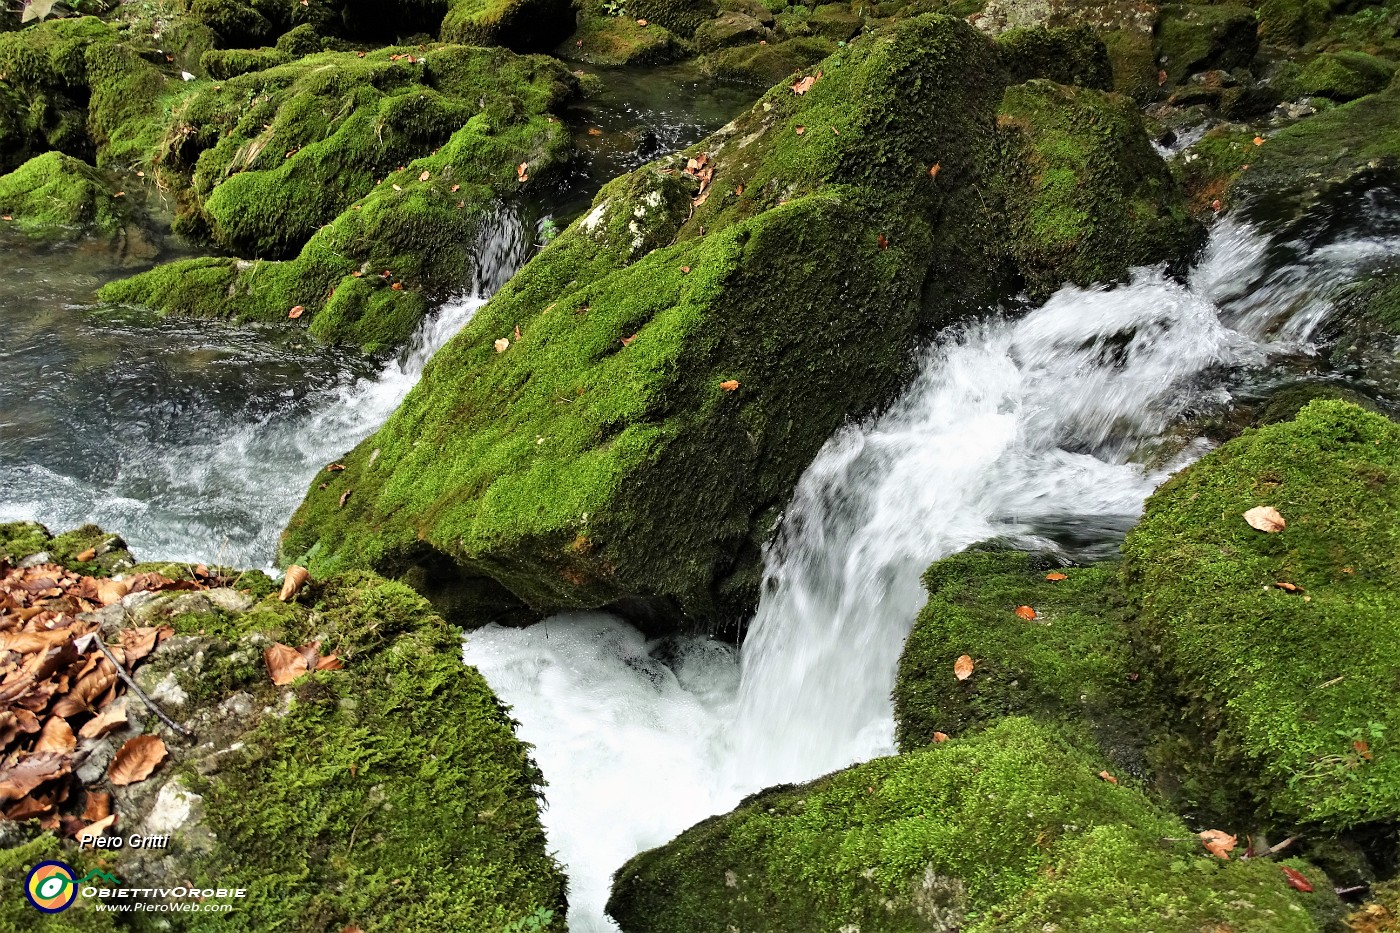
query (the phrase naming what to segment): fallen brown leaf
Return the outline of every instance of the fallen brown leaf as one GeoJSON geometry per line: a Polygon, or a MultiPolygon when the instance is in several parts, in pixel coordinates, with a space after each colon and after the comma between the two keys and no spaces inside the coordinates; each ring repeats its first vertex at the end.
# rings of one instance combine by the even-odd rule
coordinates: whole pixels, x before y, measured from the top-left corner
{"type": "Polygon", "coordinates": [[[949,740],[949,736],[941,731],[936,731],[933,735],[933,739],[935,743],[942,743],[949,740]]]}
{"type": "Polygon", "coordinates": [[[95,822],[104,818],[111,813],[111,794],[105,791],[95,790],[87,790],[85,808],[82,815],[83,819],[89,822],[95,822]]]}
{"type": "Polygon", "coordinates": [[[68,774],[71,769],[71,762],[68,756],[55,753],[37,753],[24,756],[10,767],[0,767],[0,802],[20,799],[45,782],[68,774]]]}
{"type": "Polygon", "coordinates": [[[78,731],[79,738],[94,739],[100,738],[128,724],[128,720],[125,700],[105,709],[97,716],[87,722],[78,731]]]}
{"type": "Polygon", "coordinates": [[[288,313],[288,319],[297,319],[301,317],[305,310],[304,306],[298,305],[291,308],[288,313]]]}
{"type": "Polygon", "coordinates": [[[1236,847],[1237,837],[1220,830],[1207,830],[1198,833],[1206,850],[1212,855],[1225,860],[1229,860],[1230,852],[1236,847]]]}
{"type": "Polygon", "coordinates": [[[264,650],[264,657],[272,682],[277,686],[287,686],[308,672],[309,668],[305,657],[296,649],[281,643],[275,643],[264,650]]]}
{"type": "Polygon", "coordinates": [[[803,95],[812,87],[816,80],[815,76],[806,76],[791,86],[791,90],[797,95],[803,95]]]}
{"type": "Polygon", "coordinates": [[[503,353],[509,348],[510,344],[509,338],[498,338],[494,343],[494,348],[496,353],[503,353]]]}
{"type": "Polygon", "coordinates": [[[1016,616],[1027,621],[1032,621],[1036,619],[1037,615],[1036,610],[1032,607],[1025,605],[1016,607],[1014,611],[1016,616]]]}
{"type": "Polygon", "coordinates": [[[80,844],[86,839],[101,837],[117,821],[117,814],[109,813],[108,815],[92,823],[75,835],[80,844]]]}
{"type": "Polygon", "coordinates": [[[84,711],[95,711],[100,705],[96,702],[116,683],[117,675],[114,667],[106,658],[102,658],[93,670],[78,680],[52,707],[51,714],[65,719],[84,711]]]}
{"type": "Polygon", "coordinates": [[[1106,770],[1099,772],[1098,776],[1103,780],[1111,784],[1116,785],[1119,783],[1118,779],[1106,770]]]}
{"type": "Polygon", "coordinates": [[[162,739],[155,735],[141,735],[133,738],[124,743],[114,757],[108,769],[108,780],[115,786],[125,786],[143,781],[163,762],[168,755],[168,751],[162,739]]]}
{"type": "Polygon", "coordinates": [[[962,681],[966,680],[972,675],[974,668],[974,661],[969,655],[963,654],[955,661],[954,668],[954,673],[957,680],[962,681]]]}
{"type": "Polygon", "coordinates": [[[738,380],[731,379],[720,382],[720,388],[726,392],[732,392],[737,391],[740,385],[738,380]]]}
{"type": "Polygon", "coordinates": [[[75,556],[75,560],[79,562],[87,562],[93,560],[96,556],[96,550],[93,548],[89,548],[80,552],[75,556]]]}
{"type": "Polygon", "coordinates": [[[1313,886],[1301,872],[1288,866],[1279,866],[1284,875],[1289,886],[1300,892],[1309,893],[1314,890],[1313,886]]]}
{"type": "Polygon", "coordinates": [[[425,170],[419,175],[420,181],[427,181],[431,177],[431,173],[425,170]]]}
{"type": "Polygon", "coordinates": [[[348,500],[350,499],[353,491],[347,488],[341,495],[338,503],[338,507],[343,509],[348,500]]]}
{"type": "Polygon", "coordinates": [[[1061,572],[1052,572],[1047,574],[1045,578],[1047,581],[1056,582],[1062,581],[1068,579],[1067,575],[1061,572]]]}
{"type": "Polygon", "coordinates": [[[929,172],[930,177],[936,179],[941,169],[941,163],[935,163],[930,167],[929,172]]]}
{"type": "Polygon", "coordinates": [[[295,596],[309,579],[309,572],[305,567],[298,565],[288,566],[279,595],[279,600],[286,602],[295,596]]]}
{"type": "Polygon", "coordinates": [[[38,736],[33,751],[38,754],[47,752],[64,754],[72,752],[76,748],[77,740],[67,721],[54,715],[46,722],[38,736]]]}
{"type": "Polygon", "coordinates": [[[518,181],[521,183],[528,181],[528,162],[522,162],[517,167],[517,171],[518,181]]]}
{"type": "Polygon", "coordinates": [[[1283,516],[1274,508],[1270,506],[1259,506],[1246,511],[1243,515],[1246,522],[1255,529],[1268,533],[1274,533],[1284,530],[1286,522],[1283,516]]]}
{"type": "Polygon", "coordinates": [[[1278,581],[1273,585],[1277,588],[1290,593],[1295,593],[1302,592],[1303,588],[1293,583],[1284,581],[1278,581]]]}

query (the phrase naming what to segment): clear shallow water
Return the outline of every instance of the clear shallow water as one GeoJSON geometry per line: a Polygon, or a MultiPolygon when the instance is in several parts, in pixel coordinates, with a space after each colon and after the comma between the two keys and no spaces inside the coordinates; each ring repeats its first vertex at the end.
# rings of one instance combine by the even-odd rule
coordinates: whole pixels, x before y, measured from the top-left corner
{"type": "Polygon", "coordinates": [[[1186,286],[1148,269],[1112,290],[1067,288],[1023,318],[990,320],[961,330],[928,351],[920,377],[888,411],[833,436],[804,475],[766,560],[763,597],[740,654],[708,640],[679,638],[649,643],[624,623],[604,615],[560,616],[524,630],[492,626],[469,635],[464,652],[509,704],[549,783],[545,828],[571,878],[570,929],[584,933],[616,929],[603,913],[612,873],[632,854],[665,842],[699,819],[732,808],[745,795],[778,782],[800,781],[894,750],[891,692],[899,651],[923,599],[918,579],[930,561],[992,536],[1089,560],[1111,554],[1156,484],[1209,448],[1203,440],[1176,442],[1163,463],[1163,440],[1189,418],[1225,410],[1233,397],[1317,368],[1310,343],[1341,285],[1382,258],[1400,257],[1400,216],[1363,214],[1347,233],[1282,244],[1228,220],[1216,226],[1208,249],[1186,286]]]}

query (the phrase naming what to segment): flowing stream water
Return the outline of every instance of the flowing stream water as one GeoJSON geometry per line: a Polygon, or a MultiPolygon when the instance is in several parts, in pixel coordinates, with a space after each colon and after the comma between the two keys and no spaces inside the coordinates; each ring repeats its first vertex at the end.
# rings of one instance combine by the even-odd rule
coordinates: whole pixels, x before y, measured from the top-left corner
{"type": "MultiPolygon", "coordinates": [[[[805,473],[766,556],[762,598],[742,649],[702,638],[647,639],[619,619],[597,613],[557,616],[523,630],[489,626],[468,636],[464,651],[513,711],[550,785],[544,817],[550,841],[570,875],[571,928],[582,933],[615,929],[603,913],[611,873],[630,857],[767,785],[809,778],[893,750],[890,694],[899,650],[922,602],[918,576],[930,561],[992,536],[1086,560],[1111,555],[1155,485],[1209,448],[1193,425],[1298,375],[1342,379],[1311,345],[1345,282],[1381,264],[1400,262],[1400,198],[1383,191],[1358,194],[1316,222],[1273,236],[1229,219],[1216,224],[1206,252],[1184,285],[1150,269],[1111,289],[1065,288],[1035,311],[968,324],[925,350],[919,377],[888,410],[836,433],[805,473]]],[[[141,557],[269,566],[276,537],[316,471],[379,426],[417,380],[427,359],[528,256],[537,231],[512,210],[501,209],[476,244],[481,272],[469,295],[430,318],[401,355],[378,366],[309,344],[295,328],[234,328],[207,322],[151,319],[72,303],[100,280],[63,251],[16,256],[0,280],[0,520],[37,519],[59,530],[92,520],[125,536],[141,557]]],[[[665,134],[622,138],[636,116],[623,105],[584,116],[608,130],[595,158],[603,175],[700,136],[723,119],[675,124],[665,134]]],[[[1396,386],[1360,386],[1393,405],[1396,386]]],[[[573,188],[559,194],[568,211],[585,202],[573,188]]]]}
{"type": "Polygon", "coordinates": [[[470,634],[464,652],[510,705],[549,782],[545,827],[571,877],[570,928],[583,933],[617,929],[603,913],[612,873],[627,859],[768,785],[805,780],[894,750],[891,693],[900,648],[923,601],[918,578],[931,561],[992,537],[1085,560],[1111,556],[1156,484],[1209,449],[1207,442],[1173,430],[1191,418],[1222,411],[1239,395],[1317,367],[1310,342],[1342,284],[1400,250],[1400,214],[1390,202],[1361,204],[1361,220],[1346,232],[1279,243],[1240,223],[1223,221],[1186,285],[1148,269],[1113,289],[1065,288],[1038,309],[1018,318],[997,318],[960,329],[927,351],[919,378],[890,409],[833,437],[806,471],[766,558],[762,598],[741,650],[701,638],[646,639],[622,621],[597,613],[560,616],[523,630],[491,626],[470,634]]]}

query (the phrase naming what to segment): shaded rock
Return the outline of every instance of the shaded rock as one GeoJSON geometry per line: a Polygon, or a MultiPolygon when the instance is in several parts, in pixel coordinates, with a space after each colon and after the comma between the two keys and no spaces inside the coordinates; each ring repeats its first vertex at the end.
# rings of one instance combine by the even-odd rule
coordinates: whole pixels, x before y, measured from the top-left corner
{"type": "Polygon", "coordinates": [[[1252,10],[1245,6],[1225,4],[1213,5],[1167,4],[1162,6],[1155,32],[1162,68],[1166,71],[1170,82],[1179,83],[1197,71],[1212,69],[1228,70],[1247,66],[1258,50],[1257,21],[1252,10]]]}

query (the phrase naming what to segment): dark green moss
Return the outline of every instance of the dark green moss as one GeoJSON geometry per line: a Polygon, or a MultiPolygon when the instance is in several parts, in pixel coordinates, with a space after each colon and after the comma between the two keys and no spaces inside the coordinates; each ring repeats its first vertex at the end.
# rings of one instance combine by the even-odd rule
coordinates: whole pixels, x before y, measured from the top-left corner
{"type": "Polygon", "coordinates": [[[1184,203],[1167,167],[1146,139],[1137,110],[1129,99],[1037,80],[1008,89],[998,116],[1007,146],[1007,199],[1013,251],[1032,296],[1044,298],[1069,280],[1084,285],[1120,277],[1130,266],[1179,259],[1203,239],[1201,230],[1187,215],[1184,203]]]}
{"type": "Polygon", "coordinates": [[[112,237],[120,233],[125,224],[124,199],[114,197],[116,189],[108,177],[76,159],[53,152],[32,159],[8,175],[0,176],[0,214],[9,216],[6,226],[20,231],[30,238],[51,241],[77,238],[89,234],[112,237]]]}
{"type": "Polygon", "coordinates": [[[1400,599],[1392,582],[1400,568],[1400,425],[1346,403],[1324,400],[1306,406],[1295,421],[1269,425],[1230,442],[1163,486],[1150,500],[1145,516],[1124,544],[1123,576],[1132,600],[1129,616],[1186,703],[1222,781],[1245,785],[1260,806],[1280,819],[1344,828],[1372,822],[1393,822],[1400,811],[1400,760],[1392,751],[1400,716],[1395,700],[1394,620],[1400,617],[1400,599]],[[1249,526],[1242,513],[1257,506],[1274,506],[1289,523],[1284,531],[1268,535],[1249,526]]]}
{"type": "Polygon", "coordinates": [[[278,48],[263,48],[251,50],[237,49],[207,51],[201,56],[200,65],[209,76],[216,80],[226,80],[237,76],[286,64],[294,57],[278,48]]]}
{"type": "Polygon", "coordinates": [[[1053,29],[1033,28],[1008,30],[996,39],[1012,84],[1021,83],[1036,78],[1045,78],[1057,83],[1110,91],[1114,86],[1114,75],[1105,43],[1088,27],[1065,27],[1053,29]]]}
{"type": "Polygon", "coordinates": [[[627,933],[691,933],[696,930],[809,931],[1036,931],[1197,933],[1221,925],[1240,933],[1280,933],[1323,929],[1308,909],[1317,903],[1336,912],[1330,885],[1315,867],[1298,865],[1322,893],[1302,896],[1290,890],[1277,866],[1263,860],[1222,862],[1206,854],[1185,826],[1129,786],[1108,784],[1096,776],[1104,764],[1028,719],[1006,719],[983,733],[850,768],[802,786],[774,788],[748,799],[730,814],[701,822],[664,847],[637,855],[618,871],[608,911],[627,933]]]}
{"type": "Polygon", "coordinates": [[[1247,66],[1258,50],[1257,21],[1255,13],[1246,6],[1225,4],[1167,4],[1163,6],[1154,32],[1161,64],[1173,84],[1180,83],[1194,73],[1209,69],[1227,70],[1247,66]]]}
{"type": "Polygon", "coordinates": [[[441,27],[441,38],[445,41],[473,45],[503,45],[520,52],[544,52],[553,48],[573,31],[575,23],[574,6],[567,0],[450,0],[448,10],[441,27]]]}
{"type": "Polygon", "coordinates": [[[1289,97],[1318,96],[1341,102],[1349,101],[1383,89],[1389,84],[1397,69],[1396,64],[1389,60],[1357,51],[1343,51],[1319,55],[1306,64],[1287,88],[1289,97]]]}
{"type": "Polygon", "coordinates": [[[766,86],[781,82],[801,73],[813,71],[818,63],[836,50],[836,44],[830,40],[818,37],[809,37],[762,45],[751,45],[721,50],[705,56],[700,63],[705,72],[718,78],[766,86]]]}
{"type": "Polygon", "coordinates": [[[96,525],[88,525],[54,536],[42,525],[31,522],[0,523],[0,557],[14,564],[27,557],[41,553],[47,555],[47,562],[59,564],[86,575],[105,576],[131,568],[133,561],[124,541],[120,537],[106,532],[96,525]]]}
{"type": "Polygon", "coordinates": [[[561,45],[558,54],[570,58],[575,58],[591,64],[640,66],[667,63],[683,56],[685,51],[673,33],[658,24],[649,24],[645,27],[638,26],[633,19],[585,9],[579,13],[577,31],[561,45]]]}

